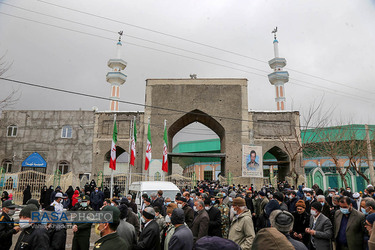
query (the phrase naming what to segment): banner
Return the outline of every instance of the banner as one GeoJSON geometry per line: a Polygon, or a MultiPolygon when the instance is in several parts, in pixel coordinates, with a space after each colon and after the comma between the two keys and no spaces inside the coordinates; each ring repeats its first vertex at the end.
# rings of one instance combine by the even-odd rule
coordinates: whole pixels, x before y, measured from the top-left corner
{"type": "Polygon", "coordinates": [[[242,156],[242,177],[263,177],[263,157],[262,148],[261,146],[257,146],[243,145],[242,156]]]}

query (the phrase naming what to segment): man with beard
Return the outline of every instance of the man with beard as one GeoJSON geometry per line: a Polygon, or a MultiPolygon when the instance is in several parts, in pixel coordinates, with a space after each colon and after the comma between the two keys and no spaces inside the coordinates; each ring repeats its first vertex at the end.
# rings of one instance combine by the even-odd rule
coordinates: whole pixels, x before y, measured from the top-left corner
{"type": "Polygon", "coordinates": [[[306,206],[304,201],[303,200],[299,200],[296,204],[296,211],[292,213],[294,220],[293,230],[291,234],[290,235],[295,239],[301,241],[307,246],[308,246],[309,240],[310,239],[309,234],[306,234],[305,229],[309,227],[310,217],[306,212],[305,210],[306,206]]]}

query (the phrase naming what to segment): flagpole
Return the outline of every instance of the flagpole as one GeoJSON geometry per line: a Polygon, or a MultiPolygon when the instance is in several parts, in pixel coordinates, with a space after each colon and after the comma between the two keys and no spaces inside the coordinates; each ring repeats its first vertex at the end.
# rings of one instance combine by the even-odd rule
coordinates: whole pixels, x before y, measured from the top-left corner
{"type": "MultiPolygon", "coordinates": [[[[110,193],[111,191],[110,195],[110,199],[114,198],[113,197],[113,170],[111,167],[111,174],[110,189],[110,193]]],[[[114,125],[116,122],[116,114],[114,114],[114,125]]]]}
{"type": "Polygon", "coordinates": [[[131,152],[132,135],[132,133],[133,121],[131,120],[130,124],[129,137],[130,135],[129,139],[129,143],[128,160],[128,170],[127,187],[126,194],[128,194],[129,190],[130,182],[131,170],[130,164],[131,152]]]}

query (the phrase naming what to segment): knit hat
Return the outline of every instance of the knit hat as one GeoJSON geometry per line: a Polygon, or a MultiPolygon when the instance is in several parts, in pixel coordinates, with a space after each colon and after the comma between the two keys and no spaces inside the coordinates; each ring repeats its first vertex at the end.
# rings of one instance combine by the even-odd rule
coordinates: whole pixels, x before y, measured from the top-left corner
{"type": "Polygon", "coordinates": [[[153,208],[151,207],[146,207],[143,211],[142,215],[147,219],[154,219],[155,217],[155,212],[153,208]]]}
{"type": "Polygon", "coordinates": [[[368,215],[367,214],[366,220],[372,225],[374,223],[375,219],[375,214],[373,213],[368,215]]]}
{"type": "Polygon", "coordinates": [[[292,214],[286,211],[278,210],[276,210],[272,212],[269,219],[270,219],[271,226],[276,228],[276,229],[282,233],[289,233],[293,228],[293,226],[294,218],[292,214]]]}
{"type": "Polygon", "coordinates": [[[295,205],[295,207],[299,207],[306,208],[306,205],[304,201],[302,200],[298,200],[295,205]]]}
{"type": "Polygon", "coordinates": [[[242,206],[246,206],[245,200],[243,199],[244,198],[238,197],[234,199],[233,198],[232,206],[237,206],[241,207],[242,206]]]}
{"type": "Polygon", "coordinates": [[[184,224],[185,219],[184,210],[179,208],[177,208],[173,210],[171,217],[171,223],[174,225],[180,224],[184,224]]]}
{"type": "Polygon", "coordinates": [[[265,250],[263,249],[272,250],[292,250],[296,249],[293,246],[286,237],[275,228],[273,227],[269,227],[271,228],[264,228],[259,231],[254,239],[253,244],[251,249],[254,250],[265,250]]]}
{"type": "Polygon", "coordinates": [[[113,222],[115,223],[120,221],[120,210],[115,206],[106,206],[101,210],[103,211],[112,212],[113,218],[113,222]]]}
{"type": "Polygon", "coordinates": [[[26,205],[33,204],[34,204],[39,210],[40,206],[39,202],[35,199],[29,199],[26,203],[26,205]]]}
{"type": "Polygon", "coordinates": [[[32,211],[33,212],[37,212],[38,210],[38,208],[33,204],[29,204],[21,210],[19,214],[19,217],[24,217],[31,218],[32,211]]]}
{"type": "Polygon", "coordinates": [[[320,202],[313,202],[311,205],[312,208],[314,208],[319,212],[323,211],[322,210],[322,206],[320,202]]]}

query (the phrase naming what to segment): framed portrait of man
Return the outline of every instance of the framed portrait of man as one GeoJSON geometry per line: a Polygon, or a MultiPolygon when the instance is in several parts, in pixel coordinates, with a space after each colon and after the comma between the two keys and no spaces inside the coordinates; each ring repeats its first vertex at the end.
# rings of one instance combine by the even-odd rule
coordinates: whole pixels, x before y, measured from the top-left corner
{"type": "Polygon", "coordinates": [[[262,148],[261,146],[257,146],[243,145],[242,168],[242,177],[263,177],[263,157],[262,148]]]}

